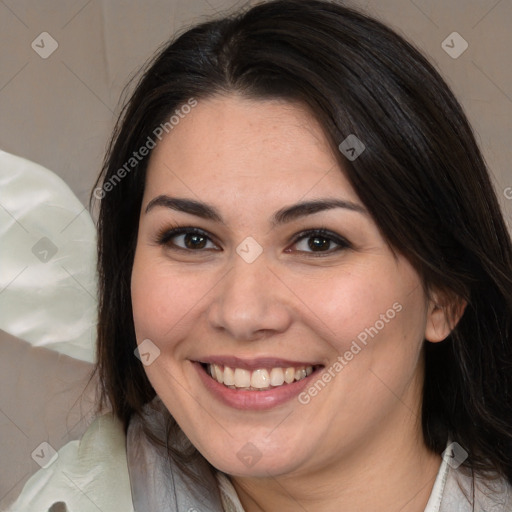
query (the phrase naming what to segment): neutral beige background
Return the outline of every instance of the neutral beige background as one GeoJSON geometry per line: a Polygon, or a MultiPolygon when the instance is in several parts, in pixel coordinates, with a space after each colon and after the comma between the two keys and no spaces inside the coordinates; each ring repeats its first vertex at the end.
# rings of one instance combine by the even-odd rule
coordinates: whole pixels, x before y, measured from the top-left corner
{"type": "MultiPolygon", "coordinates": [[[[53,170],[63,177],[85,205],[95,176],[99,169],[122,89],[128,79],[159,45],[168,39],[177,29],[246,3],[242,0],[151,0],[147,1],[97,0],[1,0],[0,5],[0,148],[33,160],[53,170]],[[32,42],[41,32],[48,32],[60,45],[48,59],[44,60],[30,47],[32,42]]],[[[386,21],[428,54],[451,85],[469,114],[495,178],[502,202],[509,218],[512,211],[512,200],[505,199],[504,190],[512,184],[511,156],[512,70],[510,55],[512,48],[512,0],[349,0],[349,4],[356,6],[386,21]],[[455,30],[469,42],[469,49],[457,59],[452,59],[441,47],[442,41],[455,30]]]]}
{"type": "MultiPolygon", "coordinates": [[[[123,86],[149,55],[179,29],[248,2],[231,0],[152,0],[148,1],[96,0],[0,0],[0,149],[31,159],[53,170],[67,182],[85,205],[100,165],[107,140],[119,107],[118,102],[123,86]],[[42,59],[30,45],[43,32],[47,32],[58,42],[58,48],[48,59],[42,59]]],[[[509,226],[512,218],[512,193],[506,198],[505,191],[512,186],[511,150],[512,68],[510,61],[512,46],[512,0],[354,0],[347,3],[370,13],[391,25],[428,55],[454,89],[470,118],[493,175],[509,226]],[[442,42],[455,30],[469,43],[468,49],[457,59],[452,58],[442,49],[442,42]]],[[[87,424],[73,408],[87,368],[71,379],[66,358],[55,356],[55,375],[37,375],[35,357],[51,358],[49,354],[39,355],[5,335],[0,341],[4,356],[14,357],[22,365],[14,370],[5,358],[1,381],[0,408],[0,425],[2,449],[0,475],[0,508],[16,497],[29,473],[37,468],[27,453],[22,453],[22,460],[10,458],[17,449],[16,439],[21,440],[25,450],[38,444],[45,432],[55,448],[79,436],[87,424]],[[31,377],[48,386],[48,395],[55,391],[55,381],[75,384],[62,388],[60,409],[68,407],[73,416],[62,432],[49,432],[43,429],[23,432],[6,416],[15,414],[18,404],[24,408],[24,416],[32,414],[31,425],[35,424],[45,397],[27,397],[20,385],[31,377]],[[12,386],[21,391],[12,394],[12,386]]]]}

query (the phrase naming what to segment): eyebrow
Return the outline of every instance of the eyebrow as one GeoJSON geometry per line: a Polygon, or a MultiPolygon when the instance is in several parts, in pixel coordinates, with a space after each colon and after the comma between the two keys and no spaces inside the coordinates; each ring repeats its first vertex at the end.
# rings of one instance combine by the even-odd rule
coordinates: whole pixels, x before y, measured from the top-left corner
{"type": "MultiPolygon", "coordinates": [[[[345,200],[329,198],[306,201],[282,208],[273,214],[271,221],[273,226],[287,223],[302,217],[335,208],[342,208],[367,215],[367,210],[359,204],[345,200]]],[[[204,219],[214,221],[225,224],[220,213],[214,206],[191,199],[179,198],[172,197],[165,195],[159,195],[150,201],[145,210],[146,214],[156,207],[163,207],[197,216],[204,219]]]]}

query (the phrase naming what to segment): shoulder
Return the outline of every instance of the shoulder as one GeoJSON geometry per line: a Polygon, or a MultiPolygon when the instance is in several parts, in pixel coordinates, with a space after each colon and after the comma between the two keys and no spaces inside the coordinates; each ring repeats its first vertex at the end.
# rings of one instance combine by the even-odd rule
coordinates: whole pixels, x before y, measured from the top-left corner
{"type": "Polygon", "coordinates": [[[60,502],[66,505],[66,509],[61,505],[59,509],[69,512],[85,512],[103,510],[119,510],[133,512],[126,453],[126,438],[121,422],[110,413],[97,417],[89,427],[80,441],[72,441],[59,450],[51,463],[37,472],[28,480],[16,501],[7,512],[46,512],[56,503],[60,502]]]}
{"type": "Polygon", "coordinates": [[[512,486],[505,478],[499,478],[489,479],[479,475],[471,476],[467,470],[455,469],[450,468],[448,473],[440,511],[461,512],[480,510],[488,512],[503,512],[512,510],[512,486]]]}

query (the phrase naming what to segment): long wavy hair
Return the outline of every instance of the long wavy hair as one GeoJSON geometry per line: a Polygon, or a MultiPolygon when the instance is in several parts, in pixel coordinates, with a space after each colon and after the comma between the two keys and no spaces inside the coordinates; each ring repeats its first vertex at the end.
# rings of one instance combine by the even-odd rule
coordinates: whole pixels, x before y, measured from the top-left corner
{"type": "MultiPolygon", "coordinates": [[[[418,50],[380,22],[336,3],[318,0],[276,0],[198,25],[166,44],[146,67],[121,113],[96,186],[103,186],[98,226],[99,317],[96,371],[101,385],[101,405],[108,405],[127,429],[131,417],[156,396],[140,361],[133,355],[136,347],[130,291],[130,284],[148,157],[139,160],[119,180],[119,172],[134,154],[169,116],[192,98],[200,101],[217,93],[236,93],[252,99],[280,98],[305,105],[319,121],[350,182],[392,248],[405,256],[419,273],[426,290],[438,290],[468,302],[464,314],[447,339],[440,343],[425,342],[425,371],[422,410],[422,429],[426,446],[440,455],[449,439],[456,441],[470,454],[464,465],[471,470],[501,476],[512,482],[512,245],[486,166],[465,114],[446,83],[418,50]],[[350,162],[337,148],[349,134],[354,134],[367,146],[363,154],[350,162]]],[[[170,453],[182,463],[186,454],[170,453]]]]}

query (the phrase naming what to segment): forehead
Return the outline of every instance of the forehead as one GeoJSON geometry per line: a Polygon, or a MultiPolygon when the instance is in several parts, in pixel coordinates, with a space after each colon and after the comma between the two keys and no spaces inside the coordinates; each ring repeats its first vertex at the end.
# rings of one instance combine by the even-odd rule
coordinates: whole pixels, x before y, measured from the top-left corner
{"type": "Polygon", "coordinates": [[[341,196],[348,200],[356,200],[357,196],[346,179],[338,161],[316,119],[302,105],[278,100],[255,100],[233,95],[216,97],[199,101],[162,140],[153,151],[148,168],[146,187],[147,195],[162,193],[196,196],[214,203],[227,198],[245,200],[247,204],[265,199],[265,204],[278,203],[322,196],[341,196]]]}

